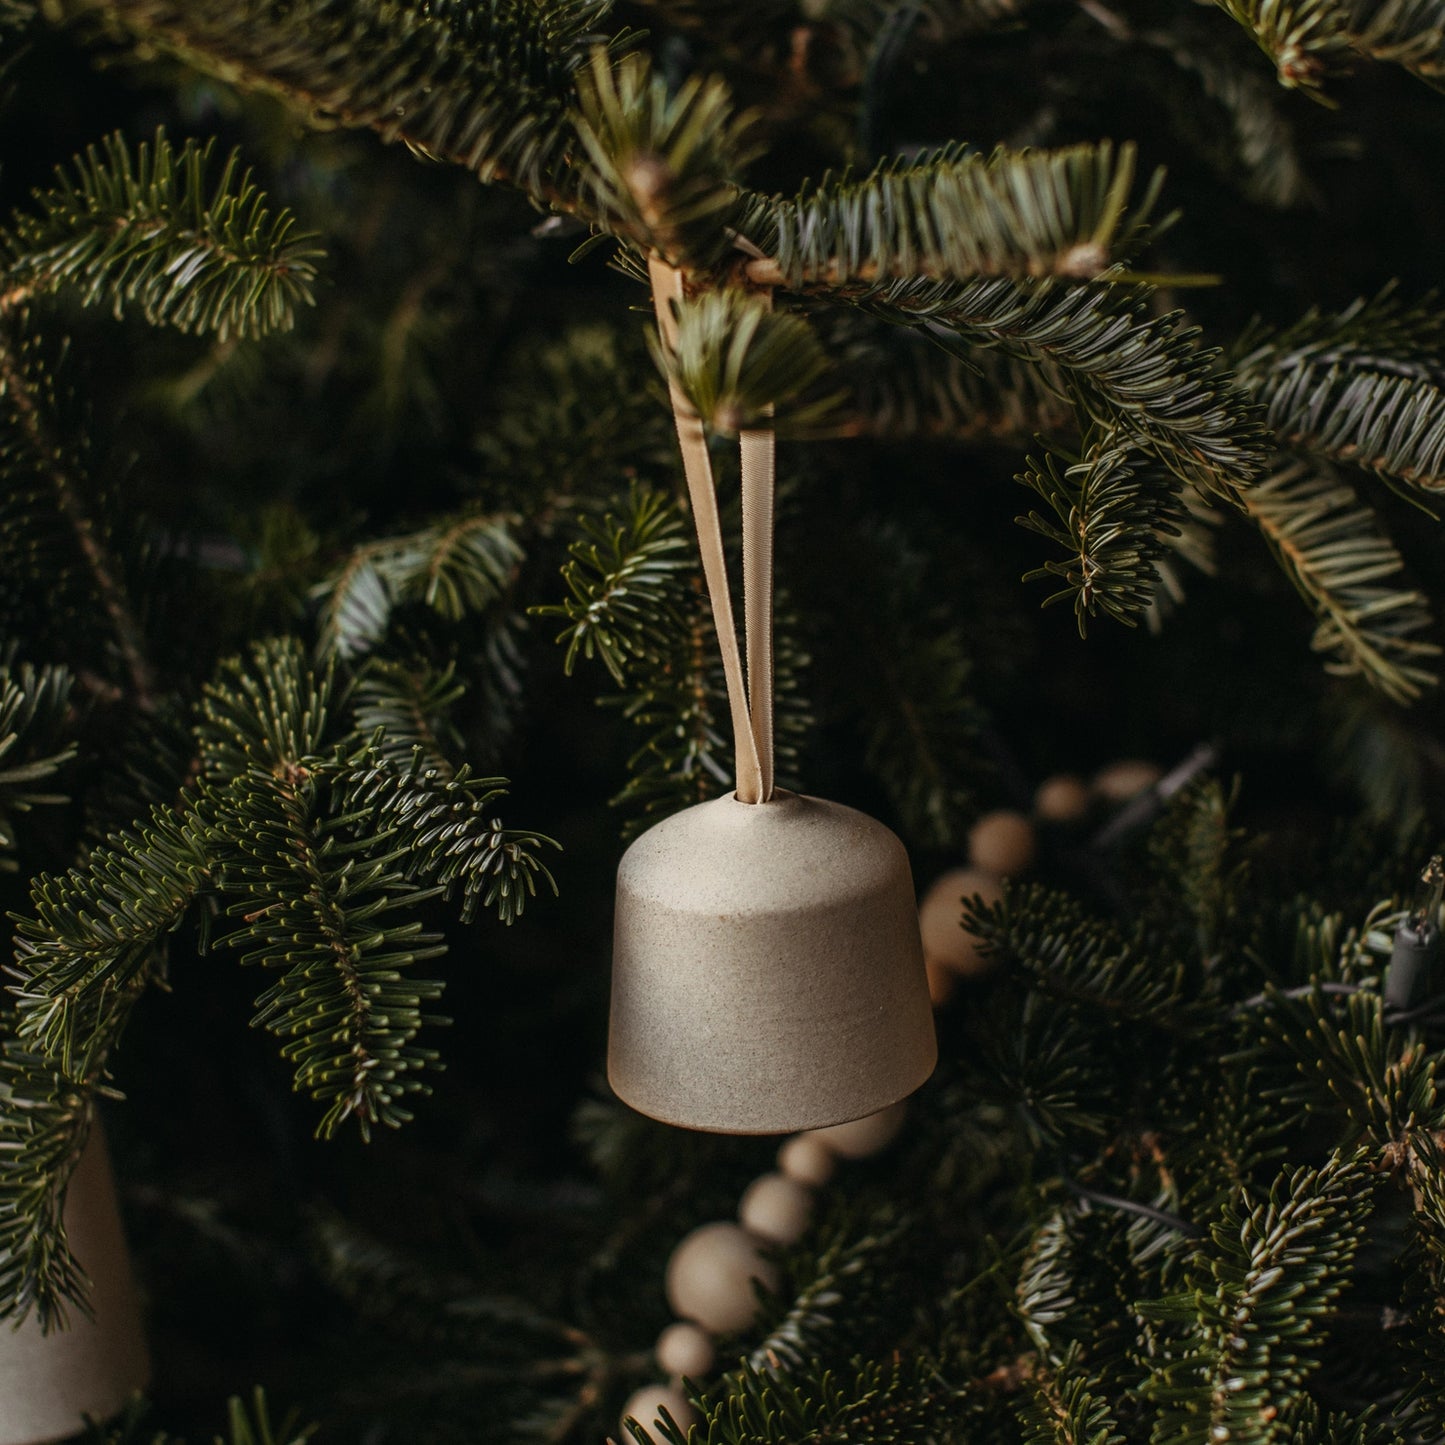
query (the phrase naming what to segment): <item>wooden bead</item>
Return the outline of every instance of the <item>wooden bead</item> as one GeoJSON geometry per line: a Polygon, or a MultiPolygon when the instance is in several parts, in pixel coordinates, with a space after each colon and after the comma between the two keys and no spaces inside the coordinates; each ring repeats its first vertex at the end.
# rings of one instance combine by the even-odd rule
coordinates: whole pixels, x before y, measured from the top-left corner
{"type": "Polygon", "coordinates": [[[777,1162],[780,1172],[805,1187],[814,1189],[821,1188],[830,1181],[836,1166],[836,1156],[818,1140],[809,1134],[797,1134],[785,1141],[778,1151],[777,1162]]]}
{"type": "Polygon", "coordinates": [[[1041,820],[1052,823],[1066,824],[1080,821],[1088,814],[1091,798],[1090,788],[1081,778],[1070,774],[1058,774],[1044,780],[1037,789],[1034,798],[1035,813],[1041,820]]]}
{"type": "Polygon", "coordinates": [[[942,1008],[949,1002],[956,990],[958,975],[947,965],[926,957],[925,962],[925,969],[931,1005],[936,1009],[942,1008]]]}
{"type": "Polygon", "coordinates": [[[1158,782],[1162,775],[1162,769],[1150,762],[1136,759],[1125,759],[1109,764],[1098,772],[1093,781],[1094,790],[1109,803],[1119,804],[1127,802],[1158,782]]]}
{"type": "Polygon", "coordinates": [[[748,1186],[739,1203],[739,1221],[747,1232],[769,1244],[786,1247],[797,1242],[805,1232],[811,1219],[813,1200],[810,1190],[782,1173],[771,1173],[759,1177],[748,1186]]]}
{"type": "Polygon", "coordinates": [[[1033,826],[1023,814],[1009,810],[1000,810],[984,815],[974,825],[968,835],[969,858],[976,867],[1001,877],[1007,877],[1027,869],[1035,859],[1036,841],[1033,826]]]}
{"type": "Polygon", "coordinates": [[[680,1388],[674,1384],[657,1383],[642,1387],[629,1397],[622,1409],[619,1431],[620,1439],[628,1445],[633,1445],[636,1436],[624,1425],[628,1417],[634,1417],[643,1428],[647,1439],[661,1443],[664,1437],[658,1429],[660,1411],[664,1408],[670,1413],[677,1424],[685,1429],[698,1419],[698,1415],[680,1388]]]}
{"type": "MultiPolygon", "coordinates": [[[[995,876],[978,868],[955,869],[943,875],[932,884],[920,904],[919,921],[925,958],[965,975],[979,973],[986,965],[979,953],[975,937],[963,929],[963,898],[977,894],[987,903],[996,903],[1002,896],[1002,886],[995,876]]],[[[934,988],[930,974],[930,992],[934,988]]]]}
{"type": "Polygon", "coordinates": [[[850,1160],[862,1159],[879,1153],[890,1144],[901,1130],[906,1114],[906,1102],[901,1102],[865,1118],[813,1131],[810,1134],[839,1158],[850,1160]]]}
{"type": "Polygon", "coordinates": [[[654,1352],[659,1367],[670,1376],[697,1379],[709,1373],[715,1359],[715,1351],[710,1336],[696,1324],[688,1322],[676,1322],[665,1329],[658,1338],[654,1352]]]}
{"type": "Polygon", "coordinates": [[[755,1317],[757,1305],[754,1280],[770,1290],[777,1288],[777,1269],[764,1258],[756,1241],[737,1224],[718,1222],[697,1227],[679,1243],[668,1262],[665,1279],[666,1297],[675,1314],[719,1336],[744,1330],[755,1317]]]}

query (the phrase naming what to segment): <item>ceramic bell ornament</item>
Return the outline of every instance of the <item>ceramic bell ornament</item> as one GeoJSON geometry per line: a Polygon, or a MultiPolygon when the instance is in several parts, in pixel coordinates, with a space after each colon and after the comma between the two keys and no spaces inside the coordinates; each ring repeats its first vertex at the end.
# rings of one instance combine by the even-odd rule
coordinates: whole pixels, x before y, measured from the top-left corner
{"type": "Polygon", "coordinates": [[[33,1312],[16,1329],[0,1321],[0,1445],[42,1445],[74,1436],[85,1428],[85,1415],[100,1421],[121,1411],[134,1391],[145,1387],[150,1377],[149,1360],[104,1137],[96,1125],[70,1181],[63,1213],[70,1247],[91,1282],[91,1318],[72,1308],[67,1327],[44,1333],[33,1312]]]}
{"type": "MultiPolygon", "coordinates": [[[[900,841],[882,824],[844,805],[774,789],[772,773],[772,602],[773,432],[742,434],[746,688],[729,596],[718,507],[702,425],[674,384],[672,400],[727,681],[738,762],[737,791],[669,817],[638,838],[622,858],[617,883],[608,1075],[616,1094],[643,1113],[682,1127],[736,1133],[792,1132],[856,1119],[883,1109],[918,1088],[934,1070],[937,1052],[908,857],[900,841]]],[[[679,273],[654,260],[652,278],[660,328],[669,348],[676,342],[672,302],[682,294],[679,273]]]]}

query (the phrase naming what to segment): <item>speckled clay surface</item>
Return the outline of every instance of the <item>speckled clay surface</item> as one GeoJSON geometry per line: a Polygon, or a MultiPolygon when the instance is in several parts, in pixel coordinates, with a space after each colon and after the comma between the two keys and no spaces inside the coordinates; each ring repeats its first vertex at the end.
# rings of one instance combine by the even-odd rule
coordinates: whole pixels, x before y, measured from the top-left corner
{"type": "Polygon", "coordinates": [[[739,1133],[787,1132],[852,1120],[886,1107],[919,1087],[932,1072],[937,1054],[909,865],[903,845],[886,827],[854,809],[808,796],[781,793],[767,804],[745,805],[729,795],[673,815],[638,838],[623,857],[618,874],[608,1072],[617,1095],[645,1114],[688,1128],[739,1133]]]}
{"type": "Polygon", "coordinates": [[[76,1435],[83,1427],[83,1413],[101,1419],[119,1411],[133,1391],[148,1384],[150,1369],[137,1300],[119,1217],[111,1171],[103,1137],[95,1129],[72,1179],[65,1206],[65,1222],[72,1249],[91,1280],[94,1322],[71,1309],[69,1329],[45,1335],[32,1313],[17,1331],[0,1324],[0,1445],[38,1445],[76,1435]]]}

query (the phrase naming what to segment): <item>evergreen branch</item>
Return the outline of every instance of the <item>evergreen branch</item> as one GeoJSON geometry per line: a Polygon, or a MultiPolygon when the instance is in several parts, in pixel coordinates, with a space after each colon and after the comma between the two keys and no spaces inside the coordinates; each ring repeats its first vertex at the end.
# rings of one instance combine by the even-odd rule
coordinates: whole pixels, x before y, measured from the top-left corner
{"type": "Polygon", "coordinates": [[[354,1118],[366,1139],[375,1123],[395,1128],[412,1117],[402,1100],[430,1089],[418,1075],[436,1063],[436,1053],[413,1042],[423,1024],[441,1022],[421,1011],[443,991],[439,981],[411,979],[404,970],[446,951],[436,935],[404,917],[440,890],[414,888],[404,873],[409,849],[398,828],[347,814],[330,814],[324,786],[299,767],[289,777],[253,770],[214,796],[221,890],[233,898],[227,913],[241,922],[222,941],[242,952],[241,962],[285,971],[259,998],[254,1022],[284,1041],[281,1055],[294,1064],[295,1087],[326,1106],[316,1133],[328,1138],[345,1119],[354,1118]]]}
{"type": "Polygon", "coordinates": [[[829,372],[829,362],[813,330],[801,316],[771,309],[763,299],[729,290],[711,292],[677,306],[677,349],[669,351],[655,335],[648,336],[659,368],[674,381],[709,430],[729,437],[749,428],[767,427],[786,437],[806,436],[829,423],[841,395],[809,395],[829,372]]]}
{"type": "Polygon", "coordinates": [[[292,327],[298,305],[311,304],[317,250],[312,237],[296,233],[294,217],[286,209],[274,213],[233,150],[214,181],[209,173],[215,145],[188,142],[177,152],[160,131],[134,152],[115,134],[73,161],[73,171],[59,170],[52,188],[35,192],[35,212],[16,214],[0,237],[0,274],[11,295],[73,289],[83,305],[107,305],[117,318],[133,306],[150,323],[227,338],[256,336],[292,327]]]}
{"type": "Polygon", "coordinates": [[[1298,1168],[1277,1176],[1267,1199],[1255,1201],[1245,1192],[1212,1230],[1213,1249],[1195,1263],[1192,1294],[1141,1309],[1163,1316],[1192,1315],[1188,1345],[1181,1356],[1153,1368],[1143,1394],[1160,1408],[1151,1436],[1154,1445],[1213,1445],[1223,1439],[1243,1445],[1268,1445],[1279,1438],[1280,1417],[1316,1363],[1326,1324],[1340,1293],[1346,1288],[1371,1204],[1371,1175],[1355,1160],[1336,1155],[1320,1169],[1298,1168]]]}
{"type": "Polygon", "coordinates": [[[1445,85],[1445,7],[1440,0],[1385,0],[1381,3],[1372,3],[1368,0],[1351,0],[1352,44],[1361,52],[1376,60],[1398,64],[1437,89],[1445,85]]]}
{"type": "Polygon", "coordinates": [[[1170,70],[1160,71],[1157,83],[1151,86],[1161,102],[1178,114],[1180,137],[1197,149],[1221,177],[1256,202],[1284,209],[1312,199],[1316,192],[1303,167],[1293,124],[1281,109],[1278,87],[1255,68],[1241,65],[1235,47],[1220,45],[1212,27],[1174,22],[1170,27],[1141,31],[1137,39],[1170,62],[1170,70]],[[1193,81],[1198,90],[1179,86],[1180,73],[1193,81]],[[1202,96],[1208,108],[1197,103],[1202,96]]]}
{"type": "Polygon", "coordinates": [[[74,742],[60,740],[69,716],[71,691],[75,680],[67,670],[52,665],[37,669],[26,663],[17,667],[0,662],[0,872],[13,871],[16,864],[4,854],[13,853],[18,843],[15,816],[37,807],[54,806],[68,801],[64,796],[41,789],[77,753],[74,742]]]}
{"type": "Polygon", "coordinates": [[[38,369],[32,358],[16,350],[9,336],[0,329],[0,461],[23,467],[44,484],[50,504],[64,521],[87,568],[87,574],[109,623],[128,675],[134,704],[144,712],[154,707],[154,678],[145,650],[143,633],[103,534],[84,503],[81,480],[73,472],[74,456],[53,433],[48,412],[54,411],[54,391],[46,374],[38,369]]]}
{"type": "Polygon", "coordinates": [[[11,991],[18,1000],[14,1031],[26,1046],[50,1058],[67,1074],[75,1074],[77,1058],[93,1052],[96,1040],[119,1032],[117,1021],[148,981],[165,935],[175,929],[210,878],[206,823],[195,810],[155,807],[147,823],[112,835],[65,875],[41,875],[30,884],[31,916],[18,920],[11,991]]]}
{"type": "Polygon", "coordinates": [[[582,181],[573,160],[575,76],[599,41],[616,50],[626,37],[608,42],[597,30],[610,9],[610,0],[442,0],[422,7],[397,0],[359,6],[340,0],[301,0],[280,10],[262,0],[61,0],[55,7],[63,19],[93,19],[232,84],[280,97],[316,122],[375,130],[386,141],[401,140],[420,153],[460,164],[484,180],[512,182],[540,202],[575,210],[582,181]]]}
{"type": "Polygon", "coordinates": [[[87,1275],[69,1251],[63,1217],[64,1193],[90,1130],[92,1091],[103,1067],[96,1059],[84,1059],[74,1076],[65,1075],[43,1056],[27,1052],[11,1038],[0,1052],[0,1321],[19,1322],[33,1310],[45,1330],[65,1325],[70,1304],[86,1310],[87,1275]]]}
{"type": "MultiPolygon", "coordinates": [[[[877,1445],[922,1438],[940,1412],[955,1402],[957,1392],[945,1384],[926,1360],[915,1360],[857,1364],[848,1376],[818,1370],[787,1372],[744,1365],[733,1378],[737,1383],[727,1396],[704,1408],[702,1422],[695,1428],[703,1439],[722,1445],[795,1445],[802,1440],[847,1441],[851,1445],[877,1445]]],[[[658,1431],[651,1420],[627,1427],[639,1445],[663,1440],[669,1445],[686,1445],[687,1432],[667,1423],[658,1431]]]]}
{"type": "Polygon", "coordinates": [[[1062,469],[1052,455],[1041,464],[1030,459],[1029,469],[1017,479],[1047,501],[1056,521],[1033,511],[1017,519],[1019,524],[1055,543],[1068,554],[1068,561],[1050,561],[1025,575],[1025,580],[1055,577],[1064,585],[1046,599],[1044,605],[1072,598],[1080,634],[1085,636],[1088,618],[1102,612],[1130,626],[1152,605],[1159,583],[1158,563],[1166,554],[1166,537],[1178,535],[1185,513],[1178,479],[1157,467],[1132,463],[1126,448],[1103,439],[1090,442],[1081,459],[1062,469]]]}
{"type": "Polygon", "coordinates": [[[1094,279],[1139,248],[1163,178],[1156,174],[1133,213],[1127,206],[1134,179],[1134,149],[1103,143],[1048,151],[996,151],[988,156],[952,147],[920,160],[886,162],[863,180],[825,178],[822,184],[790,201],[752,196],[738,228],[767,258],[746,263],[746,275],[755,284],[819,291],[875,286],[888,278],[970,281],[980,277],[1094,279]]]}
{"type": "Polygon", "coordinates": [[[962,900],[961,925],[978,938],[980,948],[1006,965],[1023,971],[1035,991],[1054,999],[1124,1018],[1156,1019],[1180,1006],[1184,978],[1181,968],[1164,966],[1162,961],[1123,939],[1116,929],[1089,916],[1074,899],[1036,884],[1009,887],[1001,901],[990,906],[979,899],[962,900]]]}
{"type": "Polygon", "coordinates": [[[859,327],[857,317],[841,312],[824,324],[824,345],[851,394],[840,432],[894,439],[939,436],[965,441],[996,441],[1023,446],[1041,434],[1071,434],[1078,429],[1066,384],[1055,367],[1046,362],[1026,363],[1015,357],[984,348],[943,350],[906,328],[859,327]]]}
{"type": "Polygon", "coordinates": [[[537,615],[563,617],[570,623],[555,639],[567,643],[563,670],[570,676],[579,657],[598,657],[618,684],[624,684],[630,671],[656,663],[668,650],[689,610],[690,578],[694,571],[684,521],[675,504],[662,492],[634,484],[621,519],[608,513],[600,523],[585,517],[578,522],[584,538],[571,544],[562,577],[572,595],[561,603],[534,608],[537,615]]]}
{"type": "Polygon", "coordinates": [[[1294,1080],[1270,1091],[1283,1101],[1299,1107],[1342,1114],[1355,1135],[1382,1151],[1395,1149],[1445,1122],[1445,1114],[1436,1080],[1437,1060],[1422,1044],[1386,1027],[1381,999],[1375,994],[1356,991],[1342,999],[1343,1021],[1336,1017],[1328,995],[1315,988],[1305,1000],[1283,999],[1261,1019],[1262,1043],[1283,1052],[1297,1066],[1294,1080]]]}
{"type": "Polygon", "coordinates": [[[1025,1445],[1126,1445],[1126,1437],[1119,1432],[1108,1401],[1095,1393],[1101,1384],[1082,1369],[1075,1355],[1071,1354],[1058,1367],[1037,1369],[1029,1380],[1030,1393],[1021,1411],[1025,1432],[1025,1445]]]}
{"type": "MultiPolygon", "coordinates": [[[[891,647],[883,625],[857,640],[870,651],[879,685],[876,695],[864,701],[865,764],[884,787],[911,839],[933,846],[951,846],[960,840],[977,807],[972,775],[980,771],[981,737],[987,717],[976,696],[973,664],[963,630],[936,617],[908,611],[908,625],[916,630],[912,646],[902,650],[891,647]]],[[[899,621],[899,614],[890,608],[880,622],[899,621]]]]}
{"type": "Polygon", "coordinates": [[[419,660],[411,664],[374,657],[368,659],[352,688],[351,699],[358,732],[376,739],[372,746],[395,766],[406,767],[419,755],[428,769],[445,778],[454,770],[450,758],[461,748],[461,739],[450,717],[451,708],[467,693],[466,685],[457,680],[453,662],[438,673],[419,660]]]}
{"type": "Polygon", "coordinates": [[[1216,0],[1217,4],[1248,30],[1276,67],[1281,84],[1300,89],[1319,101],[1325,99],[1322,87],[1327,80],[1347,70],[1356,55],[1397,64],[1438,88],[1445,79],[1445,9],[1438,0],[1216,0]]]}
{"type": "Polygon", "coordinates": [[[1266,421],[1285,445],[1362,467],[1431,491],[1445,488],[1445,318],[1433,293],[1412,306],[1401,303],[1390,285],[1370,300],[1358,299],[1336,314],[1311,311],[1293,325],[1278,331],[1255,324],[1244,333],[1236,349],[1238,382],[1264,406],[1266,421]]]}
{"type": "Polygon", "coordinates": [[[1347,69],[1352,56],[1347,5],[1340,0],[1214,0],[1223,10],[1244,27],[1274,64],[1280,84],[1288,88],[1297,88],[1317,100],[1324,101],[1323,83],[1347,69]]]}
{"type": "Polygon", "coordinates": [[[819,1359],[840,1356],[839,1339],[861,1334],[860,1325],[866,1325],[868,1280],[886,1277],[906,1228],[898,1223],[889,1223],[848,1239],[839,1234],[823,1245],[809,1273],[782,1316],[746,1356],[741,1367],[755,1371],[802,1368],[819,1359]]]}
{"type": "Polygon", "coordinates": [[[514,535],[512,517],[465,511],[415,532],[358,547],[341,567],[314,590],[321,603],[318,646],[322,656],[351,660],[375,649],[387,635],[396,609],[408,605],[424,606],[451,624],[492,607],[511,587],[525,556],[514,535]]]}
{"type": "Polygon", "coordinates": [[[676,442],[669,409],[649,384],[651,368],[636,325],[622,330],[597,324],[576,325],[562,336],[517,357],[476,439],[489,492],[500,490],[517,506],[548,508],[570,504],[574,478],[588,478],[589,489],[624,490],[630,476],[657,468],[675,468],[676,442]]]}
{"type": "Polygon", "coordinates": [[[631,55],[612,67],[600,53],[581,79],[577,134],[592,166],[588,179],[590,199],[603,227],[619,231],[676,265],[711,265],[729,248],[728,228],[738,222],[741,204],[736,175],[749,157],[748,135],[753,117],[734,115],[728,88],[720,80],[689,77],[673,93],[643,55],[631,55]]]}
{"type": "Polygon", "coordinates": [[[63,1221],[64,1192],[90,1130],[94,1095],[105,1082],[107,1059],[119,1040],[133,1004],[160,968],[160,942],[177,924],[208,879],[198,819],[157,808],[148,827],[114,836],[63,877],[42,876],[31,885],[33,917],[18,919],[11,989],[18,1001],[0,1052],[0,1315],[23,1316],[34,1307],[44,1328],[65,1323],[67,1302],[84,1305],[87,1281],[68,1249],[63,1221]]]}
{"type": "Polygon", "coordinates": [[[248,658],[228,658],[204,690],[197,733],[202,767],[208,780],[222,787],[251,771],[280,778],[304,775],[308,765],[326,752],[336,704],[335,667],[330,665],[319,671],[310,666],[295,639],[280,639],[253,645],[248,658]]]}
{"type": "Polygon", "coordinates": [[[527,897],[534,896],[541,881],[557,892],[555,880],[537,853],[543,846],[558,847],[554,840],[530,831],[503,828],[499,819],[487,815],[493,802],[505,794],[505,778],[473,778],[465,764],[448,776],[427,767],[419,751],[408,769],[398,768],[379,757],[347,765],[348,811],[373,818],[378,829],[396,840],[407,879],[431,884],[447,899],[460,884],[462,919],[469,922],[479,905],[495,910],[502,922],[509,924],[522,915],[527,897]]]}
{"type": "Polygon", "coordinates": [[[1244,493],[1245,506],[1281,566],[1319,620],[1310,646],[1328,657],[1327,670],[1338,675],[1359,676],[1397,702],[1411,701],[1438,680],[1428,663],[1441,649],[1424,635],[1434,628],[1427,599],[1420,591],[1392,585],[1404,571],[1404,562],[1369,508],[1361,505],[1353,490],[1328,469],[1299,463],[1286,467],[1244,493]]]}
{"type": "Polygon", "coordinates": [[[1196,329],[1184,327],[1179,313],[1149,316],[1146,295],[1113,287],[1018,286],[1005,280],[969,283],[909,281],[882,285],[861,295],[858,303],[894,322],[926,326],[931,336],[947,348],[961,347],[965,356],[982,346],[1053,370],[1065,383],[1079,413],[1082,432],[1093,425],[1152,456],[1168,470],[1203,491],[1237,502],[1238,492],[1265,464],[1266,454],[1252,406],[1217,368],[1217,353],[1195,348],[1196,329]]]}

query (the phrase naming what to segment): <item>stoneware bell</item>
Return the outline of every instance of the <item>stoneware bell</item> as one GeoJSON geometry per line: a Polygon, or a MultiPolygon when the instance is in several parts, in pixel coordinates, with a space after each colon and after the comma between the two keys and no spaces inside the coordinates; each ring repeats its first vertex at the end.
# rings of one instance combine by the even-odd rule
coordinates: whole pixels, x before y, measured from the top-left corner
{"type": "Polygon", "coordinates": [[[91,1281],[92,1320],[72,1307],[66,1328],[44,1333],[32,1312],[16,1330],[0,1320],[0,1445],[43,1445],[81,1432],[86,1414],[99,1421],[120,1411],[134,1391],[145,1387],[151,1374],[138,1301],[121,1224],[105,1141],[97,1125],[92,1133],[70,1182],[63,1213],[70,1247],[91,1281]]]}
{"type": "Polygon", "coordinates": [[[917,1089],[934,1069],[937,1053],[909,863],[902,843],[885,826],[850,807],[778,790],[768,802],[748,804],[729,795],[675,814],[640,836],[624,854],[618,873],[608,1071],[615,1092],[632,1107],[660,1120],[692,1129],[741,1133],[789,1132],[848,1121],[874,1113],[917,1089]]]}

